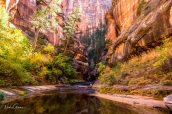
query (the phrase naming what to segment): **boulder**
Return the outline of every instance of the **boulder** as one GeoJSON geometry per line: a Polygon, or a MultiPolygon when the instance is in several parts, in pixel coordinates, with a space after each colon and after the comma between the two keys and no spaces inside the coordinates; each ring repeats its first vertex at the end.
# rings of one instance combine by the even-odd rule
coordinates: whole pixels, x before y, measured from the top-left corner
{"type": "Polygon", "coordinates": [[[167,96],[163,99],[163,100],[165,104],[170,110],[172,113],[172,94],[167,96]]]}

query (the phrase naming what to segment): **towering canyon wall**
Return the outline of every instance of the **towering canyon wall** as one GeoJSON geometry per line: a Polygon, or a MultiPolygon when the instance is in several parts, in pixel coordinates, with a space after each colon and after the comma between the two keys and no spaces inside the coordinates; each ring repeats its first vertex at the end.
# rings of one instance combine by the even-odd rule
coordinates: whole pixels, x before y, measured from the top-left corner
{"type": "MultiPolygon", "coordinates": [[[[105,24],[104,16],[107,10],[108,11],[111,7],[111,0],[69,0],[62,0],[61,6],[62,8],[62,14],[63,12],[66,18],[71,13],[73,9],[78,7],[80,10],[80,15],[81,21],[79,24],[79,29],[80,33],[82,33],[81,35],[85,34],[87,30],[90,30],[90,32],[94,32],[95,29],[105,24]]],[[[31,26],[31,18],[33,14],[36,10],[38,6],[36,0],[7,0],[6,3],[6,9],[9,10],[10,15],[13,17],[13,21],[12,19],[13,24],[20,28],[32,37],[32,32],[34,32],[34,31],[31,26]]],[[[48,33],[47,35],[48,39],[52,42],[52,34],[48,33]]],[[[62,31],[60,27],[59,26],[60,31],[58,35],[56,36],[63,37],[62,31]]],[[[41,0],[43,1],[45,0],[41,0]]]]}
{"type": "Polygon", "coordinates": [[[10,15],[14,15],[13,18],[12,23],[23,30],[25,32],[29,35],[33,36],[32,33],[34,30],[32,28],[31,23],[31,19],[33,14],[36,10],[37,5],[36,4],[36,0],[20,0],[18,4],[17,3],[17,8],[15,12],[11,12],[11,13],[14,13],[10,15]]]}
{"type": "MultiPolygon", "coordinates": [[[[106,14],[105,19],[106,19],[107,27],[106,40],[110,40],[112,44],[114,42],[120,34],[133,24],[137,18],[136,14],[137,10],[137,9],[139,5],[140,0],[113,0],[112,3],[112,8],[110,12],[106,14]]],[[[123,55],[124,44],[122,44],[118,46],[115,52],[115,56],[117,59],[121,59],[123,55]]]]}
{"type": "MultiPolygon", "coordinates": [[[[79,8],[80,12],[80,20],[81,20],[78,24],[77,38],[81,41],[81,39],[80,38],[87,34],[90,34],[86,37],[88,37],[92,35],[96,32],[96,29],[101,29],[105,26],[105,21],[104,17],[106,12],[110,9],[112,4],[110,0],[61,0],[61,2],[60,6],[62,9],[62,14],[63,18],[57,17],[59,18],[64,22],[66,21],[69,15],[74,9],[75,8],[79,8]]],[[[37,10],[38,4],[37,0],[8,0],[8,9],[12,6],[18,1],[16,6],[12,8],[9,12],[12,17],[12,23],[23,30],[29,38],[33,38],[34,36],[33,31],[34,33],[34,28],[32,28],[31,22],[33,14],[37,10]]],[[[75,56],[75,60],[77,60],[76,64],[78,64],[78,62],[82,63],[87,61],[86,56],[85,58],[84,46],[80,43],[80,44],[73,47],[78,49],[74,49],[72,50],[76,50],[75,56]]],[[[58,33],[56,39],[57,43],[55,44],[58,45],[59,44],[58,39],[63,37],[64,36],[62,27],[58,25],[58,33]]],[[[49,32],[45,34],[49,41],[49,42],[53,43],[54,39],[53,34],[49,32]]],[[[86,64],[85,66],[83,65],[76,65],[74,66],[78,66],[79,69],[85,70],[81,72],[86,72],[88,65],[86,64]],[[80,68],[83,66],[84,68],[80,68]]],[[[41,0],[40,1],[44,2],[47,0],[41,0]]]]}
{"type": "Polygon", "coordinates": [[[86,30],[90,30],[92,33],[96,28],[100,27],[100,26],[105,24],[105,20],[104,18],[105,14],[111,7],[111,0],[64,0],[64,8],[63,10],[65,15],[67,16],[73,9],[78,7],[80,10],[80,17],[81,21],[79,26],[79,30],[83,33],[87,32],[86,31],[86,30]]]}
{"type": "Polygon", "coordinates": [[[112,25],[110,22],[106,25],[110,25],[108,28],[110,32],[107,32],[107,39],[109,39],[113,38],[112,41],[112,45],[109,50],[108,54],[110,58],[109,58],[111,63],[112,62],[116,60],[124,60],[130,57],[135,54],[137,55],[138,54],[145,50],[147,50],[160,44],[162,40],[164,37],[171,35],[172,31],[171,30],[171,14],[172,0],[143,0],[131,0],[114,0],[111,15],[107,19],[111,20],[111,22],[115,23],[113,28],[114,32],[112,32],[112,25]],[[140,15],[136,15],[137,11],[140,10],[140,15]],[[115,37],[111,34],[109,33],[115,33],[115,37]]]}

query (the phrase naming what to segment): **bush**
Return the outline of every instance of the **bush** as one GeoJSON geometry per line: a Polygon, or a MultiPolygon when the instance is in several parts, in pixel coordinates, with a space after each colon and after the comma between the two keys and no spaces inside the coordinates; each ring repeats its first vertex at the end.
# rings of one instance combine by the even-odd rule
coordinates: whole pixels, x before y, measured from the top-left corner
{"type": "Polygon", "coordinates": [[[48,64],[41,73],[42,74],[43,74],[46,80],[52,81],[56,81],[56,82],[62,79],[64,80],[62,81],[69,81],[71,79],[75,79],[76,72],[73,68],[71,64],[71,62],[70,58],[60,53],[61,54],[59,54],[55,57],[53,61],[48,64]]]}
{"type": "Polygon", "coordinates": [[[0,92],[0,101],[3,101],[5,97],[5,94],[2,92],[0,92]]]}
{"type": "Polygon", "coordinates": [[[69,78],[74,78],[76,73],[71,64],[71,62],[70,58],[66,56],[61,53],[57,55],[55,59],[53,64],[58,68],[62,70],[65,76],[67,76],[69,78]]]}
{"type": "Polygon", "coordinates": [[[46,45],[48,46],[44,46],[43,51],[48,54],[54,54],[55,49],[53,45],[51,44],[46,45]]]}
{"type": "Polygon", "coordinates": [[[101,84],[104,84],[110,86],[114,85],[117,81],[114,75],[112,74],[108,75],[108,74],[104,75],[103,75],[99,77],[99,80],[101,84]]]}
{"type": "Polygon", "coordinates": [[[102,72],[106,67],[101,61],[98,65],[98,72],[102,72]]]}
{"type": "Polygon", "coordinates": [[[161,84],[167,86],[172,86],[172,80],[164,80],[166,81],[162,81],[161,84]]]}
{"type": "Polygon", "coordinates": [[[127,84],[132,85],[144,85],[152,83],[150,82],[152,81],[148,79],[144,79],[144,77],[139,77],[141,78],[134,78],[130,79],[129,83],[127,84]]]}
{"type": "Polygon", "coordinates": [[[21,64],[11,62],[11,61],[3,59],[4,58],[0,58],[0,79],[3,83],[1,84],[9,85],[7,84],[17,85],[27,82],[29,83],[32,82],[32,79],[28,72],[23,68],[21,64]]]}

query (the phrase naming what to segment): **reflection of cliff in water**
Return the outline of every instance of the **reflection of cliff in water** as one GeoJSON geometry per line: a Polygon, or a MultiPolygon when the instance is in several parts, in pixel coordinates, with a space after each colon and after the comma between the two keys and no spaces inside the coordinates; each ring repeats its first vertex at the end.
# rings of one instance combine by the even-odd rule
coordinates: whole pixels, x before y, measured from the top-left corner
{"type": "MultiPolygon", "coordinates": [[[[72,94],[66,94],[62,93],[64,94],[57,94],[44,96],[40,96],[23,100],[21,101],[15,101],[16,104],[17,102],[19,107],[20,106],[24,107],[23,109],[9,110],[0,110],[0,113],[11,114],[136,114],[135,112],[126,108],[126,107],[115,105],[113,102],[100,99],[99,99],[95,97],[90,97],[86,95],[72,94]]],[[[15,104],[13,103],[9,103],[9,105],[11,104],[15,104]]]]}

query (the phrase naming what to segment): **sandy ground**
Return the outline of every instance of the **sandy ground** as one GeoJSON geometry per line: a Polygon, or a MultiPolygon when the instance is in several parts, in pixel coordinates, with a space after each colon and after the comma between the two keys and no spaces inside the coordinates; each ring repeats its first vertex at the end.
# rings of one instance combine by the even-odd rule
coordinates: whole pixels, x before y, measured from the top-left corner
{"type": "Polygon", "coordinates": [[[152,108],[166,108],[166,107],[163,101],[161,100],[154,100],[153,98],[149,97],[140,96],[134,95],[129,95],[115,94],[111,95],[107,94],[102,94],[97,92],[89,95],[97,97],[110,100],[123,103],[136,106],[140,106],[152,108]]]}
{"type": "Polygon", "coordinates": [[[138,112],[138,110],[140,111],[139,114],[169,114],[169,109],[167,108],[162,100],[154,100],[153,98],[149,97],[140,96],[134,95],[129,95],[115,94],[111,95],[107,94],[103,94],[96,92],[97,93],[90,94],[90,96],[94,96],[100,98],[109,100],[120,103],[124,104],[127,107],[138,112]]]}

